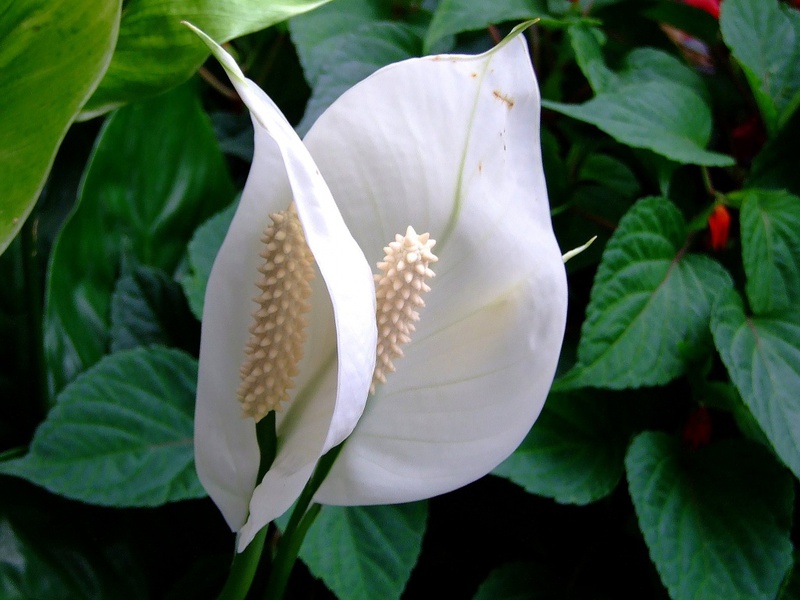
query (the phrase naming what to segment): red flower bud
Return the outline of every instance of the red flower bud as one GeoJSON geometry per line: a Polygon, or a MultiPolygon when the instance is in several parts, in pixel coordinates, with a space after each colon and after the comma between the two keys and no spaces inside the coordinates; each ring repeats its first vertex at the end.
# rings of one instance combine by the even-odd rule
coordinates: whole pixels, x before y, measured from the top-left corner
{"type": "Polygon", "coordinates": [[[724,205],[718,204],[708,219],[708,224],[710,232],[710,244],[712,249],[716,251],[723,250],[727,244],[729,234],[731,218],[730,213],[724,205]]]}

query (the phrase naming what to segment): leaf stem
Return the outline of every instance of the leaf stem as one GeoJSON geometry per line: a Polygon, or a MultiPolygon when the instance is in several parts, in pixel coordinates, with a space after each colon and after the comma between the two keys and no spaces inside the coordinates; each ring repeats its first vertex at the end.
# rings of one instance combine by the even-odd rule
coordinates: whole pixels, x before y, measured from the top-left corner
{"type": "Polygon", "coordinates": [[[716,192],[711,179],[708,167],[704,166],[700,167],[703,179],[704,185],[710,197],[716,197],[716,192]]]}

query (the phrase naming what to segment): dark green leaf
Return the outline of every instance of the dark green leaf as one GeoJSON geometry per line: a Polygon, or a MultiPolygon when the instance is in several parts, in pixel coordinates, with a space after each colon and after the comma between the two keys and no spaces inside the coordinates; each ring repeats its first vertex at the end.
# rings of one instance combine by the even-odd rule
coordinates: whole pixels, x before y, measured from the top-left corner
{"type": "Polygon", "coordinates": [[[304,116],[297,128],[301,135],[307,132],[319,116],[344,92],[383,66],[421,54],[421,40],[414,29],[403,24],[382,21],[364,25],[336,38],[337,43],[331,48],[326,60],[319,68],[312,94],[304,116]]]}
{"type": "Polygon", "coordinates": [[[483,0],[442,0],[436,9],[425,39],[424,49],[426,54],[431,52],[438,42],[447,36],[462,32],[482,29],[491,24],[496,24],[508,21],[530,19],[548,15],[548,8],[546,0],[504,0],[487,3],[483,0]]]}
{"type": "Polygon", "coordinates": [[[710,100],[708,91],[701,77],[693,70],[677,58],[663,51],[647,47],[639,47],[631,51],[625,58],[623,65],[623,69],[619,74],[619,85],[640,84],[652,81],[663,81],[681,85],[691,90],[708,104],[710,100]]]}
{"type": "Polygon", "coordinates": [[[743,261],[747,279],[746,291],[752,310],[757,314],[763,314],[800,305],[800,197],[781,191],[745,190],[740,216],[743,261]]]}
{"type": "Polygon", "coordinates": [[[202,320],[205,291],[212,266],[218,251],[221,246],[237,207],[237,203],[233,203],[229,207],[210,218],[197,229],[188,246],[189,273],[181,280],[182,285],[192,311],[198,320],[202,320]]]}
{"type": "Polygon", "coordinates": [[[636,412],[631,404],[616,398],[586,392],[579,394],[551,394],[540,416],[525,439],[516,451],[493,471],[494,475],[508,478],[531,493],[552,498],[559,503],[587,504],[603,498],[612,492],[622,477],[624,470],[624,456],[631,436],[636,430],[635,420],[630,416],[636,412]]]}
{"type": "Polygon", "coordinates": [[[581,105],[571,105],[543,100],[542,106],[596,126],[624,144],[639,148],[646,148],[673,160],[683,163],[713,166],[727,166],[733,164],[733,159],[725,155],[705,150],[711,135],[712,122],[710,108],[696,93],[684,85],[664,80],[655,80],[642,83],[632,83],[601,94],[581,105]]]}
{"type": "Polygon", "coordinates": [[[716,304],[711,325],[715,343],[732,380],[780,458],[800,477],[800,310],[797,306],[762,317],[746,317],[741,299],[735,292],[730,291],[716,304]]]}
{"type": "Polygon", "coordinates": [[[53,396],[79,373],[95,363],[108,349],[110,342],[110,307],[112,295],[124,257],[173,273],[184,254],[186,245],[197,226],[232,201],[233,192],[225,164],[209,122],[192,88],[186,86],[147,102],[127,107],[114,114],[103,129],[86,172],[78,204],[55,244],[49,270],[45,324],[45,343],[48,367],[48,384],[53,396]]]}
{"type": "Polygon", "coordinates": [[[745,185],[750,188],[764,188],[789,191],[800,197],[800,171],[797,167],[797,157],[796,153],[797,141],[800,137],[800,111],[796,111],[782,128],[771,138],[758,155],[754,158],[751,171],[745,185]]]}
{"type": "Polygon", "coordinates": [[[592,154],[582,163],[579,175],[580,180],[595,181],[609,188],[621,196],[629,198],[635,197],[640,190],[640,186],[632,170],[624,163],[610,156],[602,154],[592,154]]]}
{"type": "Polygon", "coordinates": [[[151,97],[188,80],[208,57],[208,49],[181,21],[190,21],[220,43],[263,29],[323,4],[329,0],[283,0],[279,2],[265,2],[261,0],[137,0],[128,3],[123,14],[117,45],[106,75],[84,108],[84,116],[96,116],[127,103],[151,97]]]}
{"type": "Polygon", "coordinates": [[[549,569],[536,564],[519,562],[503,566],[492,571],[488,577],[481,585],[472,600],[558,600],[564,598],[563,586],[557,586],[552,573],[549,569]]]}
{"type": "Polygon", "coordinates": [[[800,13],[775,0],[727,0],[721,6],[720,27],[724,40],[744,70],[755,96],[768,130],[774,133],[800,103],[800,13]]]}
{"type": "Polygon", "coordinates": [[[617,75],[606,66],[602,53],[602,46],[605,40],[601,30],[596,27],[592,27],[582,23],[576,23],[569,27],[568,32],[571,45],[578,65],[590,84],[595,93],[599,93],[612,89],[617,82],[617,75]]]}
{"type": "Polygon", "coordinates": [[[790,574],[784,584],[778,597],[778,600],[800,600],[800,570],[798,567],[798,557],[796,552],[795,555],[795,560],[790,574]]]}
{"type": "Polygon", "coordinates": [[[177,347],[193,352],[200,343],[195,321],[190,314],[188,305],[179,284],[160,270],[148,266],[137,265],[126,275],[119,279],[111,300],[111,352],[154,344],[177,347]]]}
{"type": "Polygon", "coordinates": [[[427,501],[397,505],[357,507],[324,506],[303,543],[300,556],[315,576],[321,578],[340,600],[399,599],[419,555],[427,520],[427,501]]]}
{"type": "Polygon", "coordinates": [[[55,493],[92,504],[115,506],[155,506],[182,499],[203,497],[205,493],[196,476],[193,457],[193,414],[197,363],[193,358],[179,351],[150,347],[121,352],[105,358],[66,387],[46,419],[37,430],[27,456],[0,463],[0,473],[24,478],[55,493]]]}
{"type": "Polygon", "coordinates": [[[695,452],[681,446],[679,441],[661,433],[642,433],[633,442],[625,459],[630,492],[645,541],[663,582],[674,600],[745,600],[775,598],[792,561],[792,545],[789,538],[794,493],[791,478],[766,450],[756,444],[739,439],[721,441],[695,452]]]}
{"type": "Polygon", "coordinates": [[[0,12],[0,63],[3,73],[0,85],[0,181],[4,185],[0,204],[0,254],[4,251],[31,211],[42,189],[58,148],[75,116],[88,96],[97,85],[110,60],[117,34],[121,0],[27,0],[23,2],[6,2],[0,12]]]}
{"type": "Polygon", "coordinates": [[[594,283],[578,350],[578,365],[558,382],[558,387],[599,387],[615,389],[665,384],[683,373],[687,359],[683,347],[696,348],[708,340],[708,325],[713,304],[720,293],[731,286],[730,277],[720,265],[707,257],[686,253],[687,231],[683,218],[673,204],[663,198],[648,198],[638,202],[622,220],[606,246],[594,283]]]}
{"type": "Polygon", "coordinates": [[[393,15],[391,5],[383,0],[336,0],[336,2],[290,19],[291,36],[297,50],[307,82],[314,89],[317,85],[318,79],[329,66],[331,54],[336,51],[344,36],[351,32],[374,23],[391,21],[393,15]]]}
{"type": "Polygon", "coordinates": [[[29,532],[4,517],[0,517],[0,596],[5,600],[74,600],[78,598],[90,598],[100,600],[143,600],[147,597],[144,584],[131,573],[131,564],[126,564],[127,569],[115,572],[115,567],[108,558],[91,545],[80,543],[73,539],[55,538],[51,528],[48,534],[39,530],[33,540],[29,532]],[[120,577],[125,577],[124,585],[120,585],[120,577]]]}

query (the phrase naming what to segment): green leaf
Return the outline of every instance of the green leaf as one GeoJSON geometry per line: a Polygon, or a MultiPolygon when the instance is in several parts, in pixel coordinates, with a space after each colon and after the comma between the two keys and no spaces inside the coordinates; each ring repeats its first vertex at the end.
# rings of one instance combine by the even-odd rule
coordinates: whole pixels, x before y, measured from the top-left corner
{"type": "Polygon", "coordinates": [[[205,493],[195,473],[193,454],[193,415],[197,362],[181,351],[150,347],[121,352],[105,358],[66,387],[46,419],[36,431],[28,454],[21,458],[0,463],[0,473],[21,477],[60,495],[94,504],[110,506],[156,506],[172,501],[203,497],[205,493]]]}
{"type": "Polygon", "coordinates": [[[724,40],[743,69],[752,89],[768,130],[773,134],[797,107],[800,93],[800,13],[774,0],[727,0],[721,6],[720,27],[724,40]]]}
{"type": "Polygon", "coordinates": [[[483,0],[442,0],[436,9],[425,39],[424,50],[426,54],[430,53],[437,43],[447,36],[462,32],[482,29],[491,24],[496,24],[514,20],[531,19],[548,15],[547,4],[546,0],[498,0],[494,2],[488,3],[483,0]]]}
{"type": "Polygon", "coordinates": [[[568,29],[569,40],[579,67],[595,92],[600,93],[612,89],[617,82],[617,75],[606,66],[602,53],[602,47],[605,41],[602,31],[598,28],[589,26],[583,23],[574,23],[568,29]]]}
{"type": "Polygon", "coordinates": [[[232,201],[233,191],[224,160],[219,150],[209,122],[192,87],[186,86],[152,100],[121,109],[110,118],[101,133],[86,172],[78,203],[55,244],[49,269],[45,317],[45,341],[49,387],[53,396],[78,374],[99,360],[110,345],[110,307],[112,295],[124,257],[173,273],[184,254],[186,245],[197,226],[232,201]]]}
{"type": "Polygon", "coordinates": [[[632,83],[601,94],[581,105],[573,105],[543,100],[542,106],[587,123],[593,124],[620,142],[636,148],[644,148],[681,163],[711,166],[728,166],[735,163],[731,157],[706,150],[711,134],[712,121],[709,107],[696,93],[684,85],[664,80],[654,80],[641,83],[632,83]]]}
{"type": "Polygon", "coordinates": [[[96,116],[127,103],[151,97],[188,80],[202,64],[209,54],[208,48],[180,21],[190,21],[220,43],[263,29],[321,5],[330,0],[282,0],[278,2],[265,2],[261,0],[129,0],[123,15],[115,52],[105,77],[84,108],[83,117],[96,116]]]}
{"type": "Polygon", "coordinates": [[[652,81],[663,81],[681,85],[691,90],[708,104],[710,100],[709,93],[703,80],[697,72],[689,67],[677,58],[663,51],[647,47],[639,47],[634,49],[625,57],[622,70],[619,74],[619,85],[640,84],[652,81]]]}
{"type": "Polygon", "coordinates": [[[312,95],[309,101],[303,118],[297,128],[301,135],[307,132],[316,120],[341,94],[385,65],[407,59],[422,54],[421,41],[415,29],[403,24],[382,21],[364,25],[337,37],[335,46],[330,49],[326,62],[319,67],[312,95]]]}
{"type": "Polygon", "coordinates": [[[322,6],[316,10],[292,18],[289,23],[292,40],[295,46],[307,81],[312,88],[316,87],[319,77],[329,66],[331,54],[336,51],[342,40],[351,32],[376,23],[392,21],[392,6],[383,0],[336,0],[335,3],[322,6]]]}
{"type": "Polygon", "coordinates": [[[636,431],[635,407],[617,398],[584,392],[579,394],[550,394],[540,416],[525,439],[514,453],[493,471],[494,475],[507,478],[531,493],[552,498],[557,502],[583,505],[599,500],[612,492],[622,477],[624,470],[624,457],[631,435],[636,431]]]}
{"type": "Polygon", "coordinates": [[[97,85],[111,58],[119,27],[120,0],[27,0],[23,2],[4,3],[0,23],[0,63],[3,75],[0,84],[0,181],[4,187],[0,205],[0,254],[4,251],[31,211],[43,187],[59,146],[70,125],[83,104],[97,85]]]}
{"type": "Polygon", "coordinates": [[[396,505],[353,507],[324,506],[308,533],[300,551],[300,556],[315,576],[321,578],[340,600],[363,600],[400,598],[420,552],[427,521],[427,501],[396,505]]]}
{"type": "Polygon", "coordinates": [[[178,347],[194,353],[199,346],[199,337],[195,321],[189,313],[188,306],[179,284],[172,279],[161,270],[141,265],[137,265],[126,275],[119,279],[111,300],[111,351],[115,352],[153,344],[178,347]]]}
{"type": "Polygon", "coordinates": [[[197,229],[188,246],[189,273],[180,281],[192,312],[198,320],[202,320],[205,292],[210,272],[219,249],[224,239],[237,207],[238,203],[233,203],[228,207],[210,218],[197,229]]]}
{"type": "Polygon", "coordinates": [[[740,216],[743,262],[747,277],[746,290],[751,309],[758,315],[793,307],[800,306],[800,236],[800,198],[784,191],[745,190],[743,196],[740,216]]]}
{"type": "Polygon", "coordinates": [[[588,156],[581,165],[579,173],[579,179],[585,181],[593,181],[599,183],[620,195],[627,198],[633,198],[640,192],[640,185],[635,175],[629,166],[623,162],[608,155],[595,153],[588,156]]]}
{"type": "Polygon", "coordinates": [[[724,440],[695,452],[682,447],[679,441],[661,433],[648,432],[640,435],[633,441],[626,457],[626,466],[630,493],[645,540],[662,580],[674,600],[740,600],[775,598],[785,575],[792,564],[792,545],[789,537],[792,517],[793,495],[792,480],[766,450],[756,444],[739,439],[724,440]]]}
{"type": "Polygon", "coordinates": [[[551,570],[540,565],[532,563],[517,562],[494,569],[478,589],[472,600],[554,600],[565,597],[565,591],[562,586],[557,584],[551,570]]]}
{"type": "Polygon", "coordinates": [[[661,197],[639,200],[622,220],[606,246],[593,286],[578,350],[578,364],[557,383],[557,388],[596,387],[616,389],[665,384],[683,373],[687,360],[683,348],[700,348],[708,340],[708,325],[713,304],[723,290],[731,287],[731,278],[718,263],[705,256],[686,253],[687,231],[683,217],[673,204],[661,197]]]}
{"type": "Polygon", "coordinates": [[[780,457],[796,475],[800,478],[800,310],[797,306],[762,317],[749,317],[745,315],[741,299],[737,293],[730,291],[716,304],[711,325],[715,343],[731,378],[748,407],[780,457]]]}
{"type": "Polygon", "coordinates": [[[798,557],[796,552],[795,555],[795,560],[790,574],[785,581],[777,600],[800,600],[800,569],[798,569],[798,557]]]}
{"type": "MultiPolygon", "coordinates": [[[[141,572],[137,572],[128,561],[122,569],[98,550],[96,542],[87,545],[79,536],[65,539],[53,535],[52,520],[48,519],[46,532],[34,527],[21,527],[7,517],[0,517],[0,596],[5,600],[28,600],[35,599],[58,600],[73,600],[77,598],[90,598],[100,600],[143,600],[148,598],[141,572]]],[[[44,516],[40,513],[37,518],[42,521],[44,516]]],[[[120,548],[117,552],[126,552],[120,548]]]]}

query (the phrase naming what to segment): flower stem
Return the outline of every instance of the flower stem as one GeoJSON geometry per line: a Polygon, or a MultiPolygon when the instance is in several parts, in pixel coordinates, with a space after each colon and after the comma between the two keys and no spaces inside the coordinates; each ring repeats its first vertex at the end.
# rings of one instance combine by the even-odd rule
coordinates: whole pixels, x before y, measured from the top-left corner
{"type": "Polygon", "coordinates": [[[305,536],[321,509],[320,505],[311,503],[314,495],[327,475],[342,447],[342,443],[331,450],[321,458],[311,478],[298,499],[288,524],[278,545],[277,552],[274,558],[265,596],[265,600],[278,600],[283,597],[287,583],[305,536]]]}
{"type": "MultiPolygon", "coordinates": [[[[227,580],[217,600],[244,600],[251,586],[263,549],[268,529],[268,526],[264,526],[242,553],[235,553],[227,580]]],[[[275,458],[277,441],[275,412],[271,411],[256,424],[256,434],[261,456],[257,478],[259,482],[271,466],[275,458]]]]}
{"type": "Polygon", "coordinates": [[[227,580],[217,600],[244,600],[249,590],[261,556],[268,528],[264,526],[256,535],[250,544],[240,553],[235,553],[227,580]]]}

